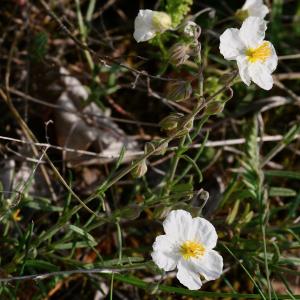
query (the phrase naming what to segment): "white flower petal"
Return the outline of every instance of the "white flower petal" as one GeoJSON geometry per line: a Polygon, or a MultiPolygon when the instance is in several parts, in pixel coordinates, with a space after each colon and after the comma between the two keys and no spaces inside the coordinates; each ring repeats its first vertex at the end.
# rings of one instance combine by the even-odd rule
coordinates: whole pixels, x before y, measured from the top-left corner
{"type": "Polygon", "coordinates": [[[247,56],[240,56],[238,57],[237,58],[237,63],[239,71],[239,74],[243,82],[248,86],[250,85],[251,81],[250,75],[249,74],[248,65],[249,63],[246,57],[247,56]]]}
{"type": "Polygon", "coordinates": [[[266,28],[267,28],[266,21],[257,17],[248,17],[243,23],[240,29],[239,34],[240,38],[246,46],[248,48],[257,48],[262,42],[264,40],[266,28]]]}
{"type": "Polygon", "coordinates": [[[198,259],[192,259],[191,262],[193,265],[193,269],[203,275],[206,280],[214,280],[220,277],[222,273],[223,267],[223,259],[221,255],[217,252],[213,250],[210,250],[206,252],[204,256],[198,259]]]}
{"type": "Polygon", "coordinates": [[[271,50],[271,54],[269,58],[263,63],[267,68],[270,73],[271,73],[276,69],[278,62],[278,58],[275,50],[273,45],[269,42],[268,42],[271,50]]]}
{"type": "Polygon", "coordinates": [[[263,5],[259,7],[250,7],[248,10],[249,16],[260,17],[258,18],[264,19],[269,12],[269,10],[267,6],[265,5],[263,5]]]}
{"type": "Polygon", "coordinates": [[[180,282],[182,284],[191,290],[196,290],[201,288],[202,284],[200,277],[198,273],[194,271],[192,266],[189,262],[182,259],[183,260],[180,260],[177,267],[178,267],[177,278],[180,282]]]}
{"type": "Polygon", "coordinates": [[[145,10],[140,10],[135,20],[134,25],[135,30],[133,35],[135,39],[137,42],[141,42],[149,40],[154,37],[156,33],[155,29],[153,25],[153,16],[154,12],[151,10],[147,9],[145,10]]]}
{"type": "Polygon", "coordinates": [[[269,12],[269,10],[267,6],[263,4],[263,1],[261,0],[247,0],[242,8],[242,10],[247,10],[249,16],[258,17],[262,19],[266,18],[265,17],[269,12]]]}
{"type": "Polygon", "coordinates": [[[134,34],[133,35],[136,41],[138,42],[142,42],[147,41],[155,37],[156,33],[155,31],[147,31],[147,32],[143,29],[139,29],[141,30],[135,30],[134,34]]]}
{"type": "Polygon", "coordinates": [[[249,73],[252,81],[262,88],[262,89],[269,90],[272,88],[273,84],[273,79],[268,69],[264,64],[257,62],[258,63],[253,63],[249,65],[249,73]]]}
{"type": "Polygon", "coordinates": [[[182,210],[172,210],[166,218],[163,223],[164,230],[167,235],[174,238],[175,239],[177,239],[178,243],[182,243],[186,238],[189,231],[191,227],[192,219],[192,217],[190,213],[186,211],[182,210]]]}
{"type": "Polygon", "coordinates": [[[223,55],[225,59],[229,60],[233,60],[242,53],[245,48],[240,38],[239,34],[239,30],[235,28],[231,28],[226,30],[225,31],[220,37],[220,46],[219,46],[221,54],[223,55]]]}
{"type": "Polygon", "coordinates": [[[215,247],[217,242],[218,237],[216,231],[214,227],[210,222],[205,219],[200,217],[193,218],[192,225],[188,238],[190,240],[194,240],[204,245],[205,249],[211,249],[215,247]]]}
{"type": "Polygon", "coordinates": [[[263,0],[246,0],[246,1],[242,8],[243,10],[247,9],[252,6],[259,6],[263,5],[263,0]]]}
{"type": "Polygon", "coordinates": [[[175,269],[179,258],[178,253],[178,251],[176,245],[172,239],[169,236],[165,235],[159,235],[161,236],[157,236],[155,241],[153,245],[153,250],[154,250],[151,254],[153,260],[159,268],[163,269],[166,271],[170,271],[175,269]]]}

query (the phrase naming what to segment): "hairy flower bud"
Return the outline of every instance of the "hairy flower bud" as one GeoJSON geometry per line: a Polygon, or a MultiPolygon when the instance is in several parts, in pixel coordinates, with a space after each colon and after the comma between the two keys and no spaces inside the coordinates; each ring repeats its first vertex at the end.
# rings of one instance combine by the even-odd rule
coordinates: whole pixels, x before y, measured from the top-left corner
{"type": "Polygon", "coordinates": [[[190,98],[192,91],[192,87],[190,83],[188,82],[184,82],[180,81],[182,82],[171,82],[168,86],[167,88],[168,90],[166,98],[172,100],[176,102],[179,102],[187,100],[189,98],[190,98]]]}
{"type": "Polygon", "coordinates": [[[188,21],[184,27],[183,32],[186,37],[191,38],[196,40],[200,37],[201,33],[201,27],[196,24],[196,23],[192,21],[188,21]]]}
{"type": "Polygon", "coordinates": [[[176,65],[177,66],[183,64],[189,59],[190,55],[190,45],[182,43],[175,43],[170,49],[170,62],[176,65]]]}
{"type": "Polygon", "coordinates": [[[159,124],[163,130],[168,131],[174,130],[178,127],[179,123],[184,115],[180,113],[173,113],[166,117],[162,120],[161,120],[159,124]]]}
{"type": "Polygon", "coordinates": [[[180,138],[184,136],[190,132],[193,127],[194,118],[191,119],[183,118],[180,123],[179,125],[183,127],[182,128],[181,130],[177,132],[176,138],[180,138]]]}
{"type": "Polygon", "coordinates": [[[151,142],[146,142],[144,148],[144,153],[147,154],[155,150],[155,144],[151,142]]]}
{"type": "Polygon", "coordinates": [[[202,202],[206,202],[209,198],[209,192],[203,189],[202,189],[198,191],[197,196],[198,196],[200,201],[202,202]]]}
{"type": "Polygon", "coordinates": [[[168,148],[168,142],[163,142],[163,139],[156,139],[158,140],[154,140],[153,143],[157,149],[154,154],[155,155],[164,155],[168,148]]]}
{"type": "Polygon", "coordinates": [[[138,164],[131,172],[131,173],[134,178],[138,178],[144,176],[146,174],[148,167],[147,169],[147,164],[145,159],[142,160],[142,161],[138,163],[138,164]]]}
{"type": "Polygon", "coordinates": [[[205,114],[210,115],[215,115],[221,113],[223,111],[225,103],[220,101],[216,101],[209,103],[206,108],[205,114]]]}
{"type": "Polygon", "coordinates": [[[194,118],[190,118],[192,119],[187,119],[183,120],[183,128],[188,129],[189,131],[193,128],[194,118]]]}

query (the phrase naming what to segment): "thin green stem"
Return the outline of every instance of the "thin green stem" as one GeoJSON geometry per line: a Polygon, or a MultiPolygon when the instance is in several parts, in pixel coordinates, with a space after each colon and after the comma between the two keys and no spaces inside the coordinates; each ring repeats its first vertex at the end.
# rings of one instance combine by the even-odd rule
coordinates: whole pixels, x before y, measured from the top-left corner
{"type": "MultiPolygon", "coordinates": [[[[76,5],[77,17],[78,21],[79,29],[81,36],[81,40],[84,45],[86,45],[87,31],[83,18],[80,7],[80,3],[79,0],[75,0],[76,5]]],[[[92,72],[94,69],[94,64],[93,59],[89,51],[88,50],[84,50],[84,53],[89,66],[92,72]]]]}
{"type": "Polygon", "coordinates": [[[170,192],[171,186],[174,180],[176,173],[181,154],[182,154],[184,145],[186,138],[186,136],[183,136],[180,141],[180,143],[177,150],[176,150],[174,158],[171,166],[170,175],[167,182],[166,189],[166,194],[167,196],[170,192]]]}

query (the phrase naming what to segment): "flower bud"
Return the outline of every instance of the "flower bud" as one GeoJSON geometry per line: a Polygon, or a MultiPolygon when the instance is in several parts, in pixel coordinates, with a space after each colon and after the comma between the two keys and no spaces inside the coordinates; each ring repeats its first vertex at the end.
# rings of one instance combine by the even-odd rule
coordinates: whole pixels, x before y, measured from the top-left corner
{"type": "Polygon", "coordinates": [[[206,202],[209,198],[209,192],[203,189],[201,189],[198,193],[199,200],[203,202],[206,202]]]}
{"type": "Polygon", "coordinates": [[[154,143],[150,142],[146,142],[144,148],[144,153],[147,154],[155,150],[155,146],[154,143]]]}
{"type": "Polygon", "coordinates": [[[190,98],[192,91],[192,87],[190,83],[188,82],[173,82],[168,85],[168,90],[166,98],[172,100],[176,102],[179,102],[187,100],[189,98],[190,98]]]}
{"type": "Polygon", "coordinates": [[[146,161],[144,158],[142,161],[138,163],[138,164],[131,172],[131,173],[134,178],[138,178],[144,176],[146,173],[148,168],[147,167],[146,161]]]}
{"type": "Polygon", "coordinates": [[[180,138],[184,136],[190,132],[190,131],[193,127],[194,118],[188,120],[188,119],[185,118],[181,120],[180,126],[182,126],[182,129],[181,130],[177,132],[176,137],[176,138],[180,138]]]}
{"type": "Polygon", "coordinates": [[[173,130],[177,128],[179,123],[184,115],[180,113],[173,113],[163,119],[159,124],[163,130],[168,131],[169,131],[173,130]]]}
{"type": "Polygon", "coordinates": [[[209,103],[206,108],[205,114],[208,115],[215,115],[221,113],[223,111],[225,103],[224,103],[220,101],[215,101],[210,103],[209,103]]]}
{"type": "Polygon", "coordinates": [[[186,128],[184,128],[182,129],[177,132],[176,133],[176,137],[174,138],[180,138],[188,134],[189,132],[190,131],[186,128]]]}
{"type": "Polygon", "coordinates": [[[161,33],[171,28],[172,24],[172,22],[171,18],[168,14],[164,12],[154,11],[153,13],[152,22],[154,27],[157,31],[161,33]]]}
{"type": "Polygon", "coordinates": [[[187,119],[183,120],[183,128],[187,129],[189,132],[193,127],[194,118],[190,118],[192,119],[187,119]]]}
{"type": "Polygon", "coordinates": [[[201,33],[201,27],[196,24],[196,23],[192,21],[188,21],[184,27],[183,32],[186,37],[191,38],[196,40],[200,37],[201,33]]]}
{"type": "Polygon", "coordinates": [[[154,140],[153,143],[157,149],[154,154],[155,155],[164,155],[168,148],[168,142],[163,142],[163,139],[157,139],[159,140],[154,140]]]}
{"type": "Polygon", "coordinates": [[[190,55],[190,45],[182,43],[175,43],[170,49],[170,62],[176,65],[177,66],[183,64],[189,59],[190,55]]]}

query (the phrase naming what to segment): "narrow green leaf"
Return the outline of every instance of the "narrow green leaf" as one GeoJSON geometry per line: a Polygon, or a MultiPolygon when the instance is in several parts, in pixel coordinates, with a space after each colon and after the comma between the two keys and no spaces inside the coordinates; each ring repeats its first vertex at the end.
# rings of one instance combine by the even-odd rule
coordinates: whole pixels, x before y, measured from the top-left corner
{"type": "Polygon", "coordinates": [[[300,180],[300,172],[293,171],[275,170],[267,170],[269,171],[264,171],[265,175],[269,177],[280,177],[293,179],[300,180]]]}
{"type": "Polygon", "coordinates": [[[74,225],[69,225],[69,229],[85,237],[94,244],[98,244],[97,243],[93,237],[93,236],[89,234],[89,233],[85,231],[81,228],[78,227],[74,225]]]}
{"type": "Polygon", "coordinates": [[[271,187],[269,191],[269,195],[272,197],[280,196],[281,197],[291,197],[296,196],[297,192],[293,190],[288,188],[278,187],[271,187]]]}
{"type": "Polygon", "coordinates": [[[24,265],[26,266],[24,267],[29,267],[31,268],[44,270],[51,271],[55,271],[59,270],[59,267],[47,261],[36,259],[34,260],[27,260],[24,265]]]}
{"type": "Polygon", "coordinates": [[[199,178],[199,182],[202,182],[203,178],[202,172],[201,171],[196,163],[193,159],[186,155],[181,155],[181,157],[187,161],[191,164],[192,164],[192,165],[198,174],[199,178]]]}
{"type": "Polygon", "coordinates": [[[75,242],[61,243],[55,244],[51,246],[52,249],[57,250],[64,250],[76,248],[86,248],[86,247],[90,248],[91,246],[95,246],[98,244],[96,243],[92,243],[90,240],[89,242],[85,241],[73,241],[75,242]]]}

